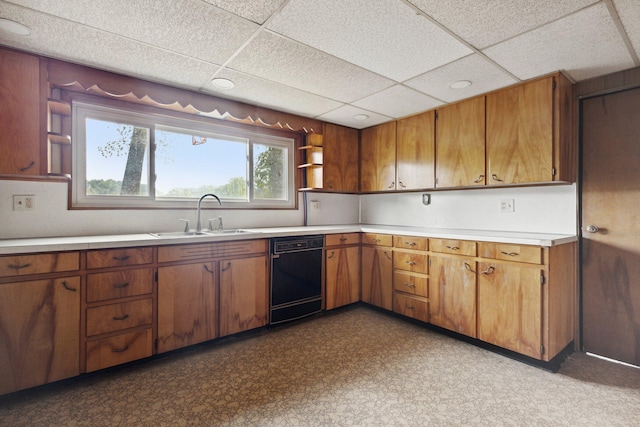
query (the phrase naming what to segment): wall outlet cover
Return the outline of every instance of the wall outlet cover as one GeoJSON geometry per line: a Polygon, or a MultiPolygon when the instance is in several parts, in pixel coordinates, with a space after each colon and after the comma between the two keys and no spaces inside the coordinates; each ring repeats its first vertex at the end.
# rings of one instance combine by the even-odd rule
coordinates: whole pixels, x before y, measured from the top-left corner
{"type": "Polygon", "coordinates": [[[515,212],[514,199],[502,199],[501,201],[500,199],[499,211],[502,213],[510,213],[515,212]]]}
{"type": "Polygon", "coordinates": [[[31,210],[35,210],[35,195],[13,195],[13,210],[16,211],[31,210]]]}
{"type": "Polygon", "coordinates": [[[430,194],[426,193],[425,193],[423,194],[422,195],[422,203],[425,205],[429,205],[431,201],[431,197],[430,194]]]}

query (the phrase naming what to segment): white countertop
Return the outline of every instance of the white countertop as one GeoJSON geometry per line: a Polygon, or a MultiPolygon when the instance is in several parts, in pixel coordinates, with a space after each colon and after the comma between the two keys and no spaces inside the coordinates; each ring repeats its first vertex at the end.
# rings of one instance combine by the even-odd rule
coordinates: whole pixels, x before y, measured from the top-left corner
{"type": "Polygon", "coordinates": [[[150,234],[107,235],[95,236],[57,237],[0,240],[0,255],[26,253],[116,248],[154,245],[156,246],[177,244],[213,242],[314,234],[329,234],[355,232],[366,232],[386,234],[398,234],[428,237],[531,245],[542,246],[553,246],[577,241],[576,235],[479,230],[445,229],[363,224],[351,224],[349,225],[301,226],[264,228],[245,228],[249,232],[236,234],[171,237],[155,237],[150,234]]]}

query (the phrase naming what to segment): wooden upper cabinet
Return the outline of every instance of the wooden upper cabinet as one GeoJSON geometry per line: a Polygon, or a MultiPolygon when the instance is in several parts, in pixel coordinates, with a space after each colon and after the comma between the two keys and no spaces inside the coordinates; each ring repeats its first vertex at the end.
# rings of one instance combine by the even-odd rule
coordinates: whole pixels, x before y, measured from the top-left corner
{"type": "Polygon", "coordinates": [[[396,190],[404,190],[430,188],[434,188],[435,126],[435,111],[432,110],[397,121],[396,160],[397,175],[396,190]]]}
{"type": "Polygon", "coordinates": [[[573,158],[572,128],[570,112],[571,97],[567,95],[571,90],[571,85],[560,73],[487,95],[486,107],[487,183],[493,185],[547,182],[556,180],[575,181],[575,162],[573,158]]]}
{"type": "Polygon", "coordinates": [[[323,174],[324,182],[323,189],[326,190],[340,192],[358,192],[359,176],[358,147],[359,139],[358,130],[332,124],[325,123],[323,129],[323,174]]]}
{"type": "Polygon", "coordinates": [[[485,97],[482,96],[441,108],[437,110],[436,143],[436,187],[442,188],[468,186],[485,186],[485,97]]]}
{"type": "Polygon", "coordinates": [[[39,175],[41,166],[40,152],[41,122],[40,118],[41,106],[40,85],[40,59],[36,56],[0,49],[0,130],[0,149],[3,153],[0,157],[0,174],[39,175]]]}
{"type": "Polygon", "coordinates": [[[396,122],[394,121],[361,130],[361,138],[360,191],[365,192],[387,191],[395,190],[396,170],[396,122]]]}

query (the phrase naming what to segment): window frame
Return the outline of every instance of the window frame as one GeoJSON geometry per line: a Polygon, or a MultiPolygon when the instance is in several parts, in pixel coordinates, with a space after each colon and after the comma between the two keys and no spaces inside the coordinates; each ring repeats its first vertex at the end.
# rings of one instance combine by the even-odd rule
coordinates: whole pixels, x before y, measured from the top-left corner
{"type": "Polygon", "coordinates": [[[72,136],[71,158],[72,176],[70,187],[70,209],[192,209],[197,197],[163,198],[155,195],[155,132],[156,126],[161,129],[192,132],[196,135],[216,135],[236,140],[245,138],[248,144],[247,161],[247,200],[229,199],[222,199],[221,209],[298,209],[297,191],[299,176],[296,166],[296,154],[302,138],[299,133],[281,131],[273,129],[262,129],[240,123],[230,123],[219,119],[161,110],[156,108],[133,105],[120,101],[105,100],[103,103],[87,96],[72,97],[72,136]],[[150,128],[150,141],[148,166],[149,180],[149,196],[86,196],[86,117],[101,120],[112,120],[121,123],[150,128]],[[285,200],[254,199],[254,180],[253,148],[254,144],[282,147],[287,149],[286,181],[285,200]]]}

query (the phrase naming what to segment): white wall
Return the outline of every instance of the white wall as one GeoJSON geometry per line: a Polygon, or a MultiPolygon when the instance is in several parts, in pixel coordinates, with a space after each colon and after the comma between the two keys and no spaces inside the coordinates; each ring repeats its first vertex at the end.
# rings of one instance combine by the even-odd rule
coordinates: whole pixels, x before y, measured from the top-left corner
{"type": "Polygon", "coordinates": [[[576,184],[535,187],[442,191],[431,192],[431,204],[427,206],[422,204],[422,193],[395,193],[360,196],[361,206],[361,222],[367,224],[398,225],[443,228],[554,233],[575,235],[577,227],[577,203],[576,184]],[[501,199],[514,199],[515,213],[502,213],[498,210],[501,199]]]}
{"type": "MultiPolygon", "coordinates": [[[[180,231],[184,225],[178,220],[182,218],[189,219],[191,227],[195,227],[195,201],[192,209],[172,210],[67,210],[68,183],[54,182],[6,181],[0,180],[0,239],[15,238],[116,234],[132,234],[165,231],[180,231]],[[17,194],[35,195],[35,211],[13,211],[13,197],[17,194]]],[[[293,225],[302,225],[304,220],[303,209],[294,210],[241,210],[207,209],[202,212],[203,221],[213,217],[222,216],[225,228],[274,227],[293,225]]],[[[300,196],[300,207],[302,207],[302,196],[300,196]]]]}

